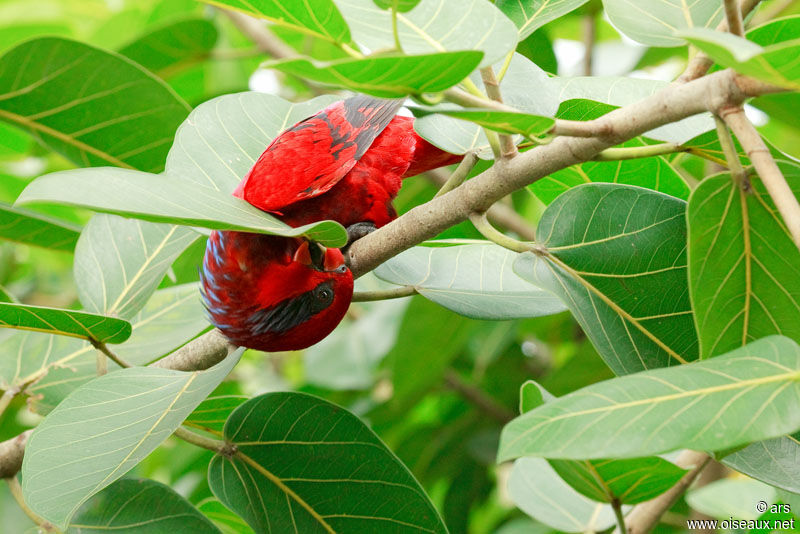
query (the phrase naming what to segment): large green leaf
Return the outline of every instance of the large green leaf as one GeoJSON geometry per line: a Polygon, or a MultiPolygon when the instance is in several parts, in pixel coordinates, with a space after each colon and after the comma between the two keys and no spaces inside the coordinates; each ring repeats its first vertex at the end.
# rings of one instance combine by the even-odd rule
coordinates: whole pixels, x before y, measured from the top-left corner
{"type": "Polygon", "coordinates": [[[217,39],[218,33],[213,23],[207,19],[199,18],[192,18],[169,23],[147,33],[120,49],[119,53],[129,58],[162,78],[167,79],[184,69],[207,58],[217,39]]]}
{"type": "Polygon", "coordinates": [[[19,196],[17,203],[48,202],[85,207],[98,211],[133,217],[154,222],[166,222],[217,229],[239,230],[276,235],[293,236],[304,235],[329,246],[343,246],[346,242],[346,232],[342,226],[332,221],[324,221],[294,228],[288,226],[244,201],[222,192],[175,176],[166,179],[162,176],[115,168],[107,167],[94,169],[82,169],[52,173],[34,180],[19,196]]]}
{"type": "Polygon", "coordinates": [[[46,144],[81,166],[113,165],[153,172],[160,171],[177,126],[187,116],[189,108],[165,83],[125,57],[81,43],[61,38],[46,37],[28,41],[7,52],[0,60],[0,119],[22,127],[46,144]]]}
{"type": "MultiPolygon", "coordinates": [[[[152,296],[143,309],[130,320],[133,327],[133,334],[125,343],[113,347],[113,352],[133,365],[145,365],[184,344],[209,326],[198,292],[198,284],[187,284],[158,291],[152,296]]],[[[43,334],[31,334],[14,340],[9,348],[13,350],[19,347],[24,363],[11,358],[16,352],[9,355],[6,365],[20,364],[23,371],[17,378],[18,383],[36,380],[26,391],[32,396],[31,408],[39,414],[46,414],[78,386],[95,378],[96,374],[96,357],[90,345],[72,340],[57,340],[51,343],[39,338],[43,334]]],[[[116,364],[109,362],[109,368],[116,368],[116,364]]]]}
{"type": "Polygon", "coordinates": [[[577,492],[561,479],[548,462],[540,458],[521,458],[515,462],[508,483],[508,491],[513,502],[527,514],[539,521],[562,532],[597,532],[602,531],[613,525],[615,520],[611,506],[593,501],[577,492]]]}
{"type": "Polygon", "coordinates": [[[794,493],[800,493],[800,463],[796,460],[800,455],[800,432],[756,443],[750,445],[723,458],[722,462],[728,466],[759,480],[794,493]]]}
{"type": "MultiPolygon", "coordinates": [[[[689,232],[689,273],[691,294],[697,321],[701,357],[706,358],[723,353],[766,335],[783,334],[800,342],[800,254],[762,182],[755,176],[751,178],[752,190],[745,192],[735,184],[728,173],[704,179],[691,196],[688,212],[689,232]]],[[[795,195],[800,194],[800,167],[782,162],[780,166],[795,195]]]]}
{"type": "MultiPolygon", "coordinates": [[[[559,195],[571,188],[581,184],[595,182],[609,182],[640,186],[655,190],[684,200],[688,198],[690,190],[685,182],[664,157],[657,157],[642,158],[613,161],[592,161],[572,166],[556,172],[531,184],[529,188],[544,204],[549,204],[559,195]]],[[[647,145],[639,138],[622,143],[622,147],[639,147],[647,145]]]]}
{"type": "Polygon", "coordinates": [[[755,520],[760,518],[762,512],[757,509],[756,504],[761,501],[771,505],[778,500],[775,489],[760,482],[743,478],[715,480],[708,484],[690,491],[686,495],[686,501],[692,509],[714,518],[723,519],[730,519],[755,520]]]}
{"type": "MultiPolygon", "coordinates": [[[[732,68],[742,74],[792,90],[800,90],[800,69],[796,60],[800,47],[800,40],[796,35],[784,35],[785,41],[772,43],[766,46],[761,46],[747,39],[725,32],[720,32],[702,28],[696,28],[681,33],[689,42],[708,54],[715,61],[722,66],[732,68]]],[[[764,32],[773,33],[767,26],[775,25],[775,31],[786,25],[786,21],[776,21],[762,27],[764,32]]],[[[789,23],[795,31],[800,27],[799,17],[789,23]]]]}
{"type": "Polygon", "coordinates": [[[477,319],[504,319],[534,317],[558,313],[565,309],[563,303],[553,294],[538,288],[516,275],[510,267],[518,254],[493,244],[473,244],[450,247],[414,247],[392,258],[377,268],[375,274],[384,280],[399,285],[411,285],[423,296],[455,312],[477,319]]]}
{"type": "Polygon", "coordinates": [[[683,29],[690,28],[715,27],[722,19],[724,12],[722,2],[708,1],[687,2],[683,0],[604,0],[603,5],[605,12],[614,26],[627,36],[643,44],[660,47],[684,46],[685,42],[681,37],[683,29]]]}
{"type": "Polygon", "coordinates": [[[121,343],[131,336],[131,326],[129,322],[118,318],[78,311],[12,303],[0,303],[0,327],[5,327],[51,333],[109,343],[121,343]]]}
{"type": "Polygon", "coordinates": [[[23,492],[27,504],[39,515],[63,529],[82,504],[95,494],[119,478],[136,465],[169,436],[192,411],[227,375],[238,360],[241,350],[207,371],[187,372],[141,367],[124,369],[101,376],[75,390],[56,407],[36,428],[29,438],[22,468],[23,492]]]}
{"type": "Polygon", "coordinates": [[[121,532],[133,534],[162,534],[166,532],[177,534],[220,534],[220,530],[213,525],[199,510],[171,488],[161,483],[146,479],[123,478],[113,483],[87,501],[76,513],[65,534],[83,534],[95,532],[121,532]]]}
{"type": "Polygon", "coordinates": [[[544,257],[526,252],[515,261],[514,270],[521,276],[561,297],[608,365],[618,375],[685,362],[697,358],[697,341],[689,298],[686,268],[686,243],[685,202],[670,196],[638,187],[601,183],[580,185],[569,190],[550,204],[543,214],[537,229],[537,242],[548,249],[544,257]]]}
{"type": "Polygon", "coordinates": [[[624,458],[657,454],[681,448],[700,450],[725,450],[753,441],[771,438],[800,429],[800,347],[791,339],[772,335],[722,356],[672,368],[647,371],[594,384],[541,406],[515,419],[503,429],[498,456],[501,461],[528,455],[562,458],[584,459],[610,457],[624,458]]]}
{"type": "Polygon", "coordinates": [[[253,16],[266,19],[276,24],[290,28],[297,31],[338,43],[346,43],[350,41],[350,33],[346,22],[332,0],[314,0],[314,2],[286,2],[279,0],[201,0],[206,3],[225,8],[231,8],[253,16]]]}
{"type": "MultiPolygon", "coordinates": [[[[450,51],[476,50],[484,53],[480,66],[489,65],[502,58],[516,47],[517,37],[515,25],[499,10],[489,3],[482,0],[467,0],[456,2],[445,0],[422,0],[411,12],[397,14],[398,35],[403,51],[408,54],[423,54],[450,51]]],[[[354,40],[368,49],[375,51],[391,49],[395,46],[390,12],[379,8],[372,0],[335,0],[350,27],[354,40]]]]}
{"type": "Polygon", "coordinates": [[[102,214],[93,217],[84,229],[75,249],[74,274],[80,300],[86,309],[93,312],[130,319],[142,308],[156,289],[174,260],[193,242],[200,237],[198,233],[188,228],[164,224],[159,224],[102,214]]]}
{"type": "Polygon", "coordinates": [[[543,25],[564,15],[586,3],[589,0],[497,0],[496,5],[502,11],[515,23],[519,30],[519,39],[523,40],[543,25]]]}
{"type": "Polygon", "coordinates": [[[438,92],[456,85],[469,75],[479,64],[482,54],[475,51],[458,51],[413,56],[393,55],[319,62],[303,58],[289,59],[266,62],[263,66],[326,84],[348,88],[356,91],[381,97],[393,98],[414,94],[438,92]]]}
{"type": "Polygon", "coordinates": [[[236,409],[225,424],[225,439],[238,448],[231,457],[216,455],[209,465],[209,483],[216,497],[244,518],[255,532],[274,532],[306,534],[340,532],[448,532],[433,505],[409,471],[364,423],[347,411],[322,399],[299,393],[273,393],[256,397],[236,409]]]}
{"type": "Polygon", "coordinates": [[[0,202],[0,238],[57,250],[73,251],[81,230],[73,224],[28,210],[14,207],[0,202]]]}
{"type": "Polygon", "coordinates": [[[198,504],[197,508],[207,517],[221,530],[223,534],[253,534],[253,530],[248,526],[246,522],[227,508],[215,498],[209,497],[198,504]]]}
{"type": "Polygon", "coordinates": [[[550,464],[563,480],[582,494],[596,501],[610,503],[616,501],[625,504],[634,504],[652,499],[674,486],[687,471],[661,458],[650,455],[650,457],[615,460],[588,460],[584,461],[564,460],[550,460],[550,464]]]}
{"type": "Polygon", "coordinates": [[[265,149],[280,132],[317,112],[338,99],[334,96],[322,96],[300,104],[293,103],[276,96],[254,92],[243,92],[235,94],[221,96],[205,102],[193,110],[189,117],[179,128],[175,138],[175,142],[167,157],[166,172],[169,177],[175,176],[228,193],[232,192],[247,173],[265,149]]]}

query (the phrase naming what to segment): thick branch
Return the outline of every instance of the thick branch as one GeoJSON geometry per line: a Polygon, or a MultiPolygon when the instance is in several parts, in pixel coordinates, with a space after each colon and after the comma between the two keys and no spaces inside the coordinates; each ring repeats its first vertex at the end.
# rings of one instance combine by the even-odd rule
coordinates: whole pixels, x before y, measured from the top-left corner
{"type": "Polygon", "coordinates": [[[23,458],[24,448],[28,438],[32,430],[28,430],[15,437],[0,443],[0,478],[9,478],[15,476],[21,467],[23,458]]]}
{"type": "Polygon", "coordinates": [[[219,330],[215,329],[200,336],[164,358],[153,363],[151,367],[156,367],[184,371],[191,371],[207,369],[220,362],[236,349],[219,330]]]}
{"type": "Polygon", "coordinates": [[[591,138],[559,137],[549,144],[537,147],[506,162],[502,167],[494,166],[450,192],[412,209],[398,219],[354,243],[349,250],[351,268],[358,277],[398,253],[434,236],[469,217],[470,213],[486,211],[491,205],[508,194],[558,170],[593,158],[602,150],[662,125],[711,109],[716,109],[726,102],[741,102],[751,94],[754,85],[727,69],[702,78],[690,83],[670,86],[651,96],[631,105],[617,109],[598,119],[587,122],[590,126],[609,133],[603,139],[591,138]]]}
{"type": "Polygon", "coordinates": [[[720,110],[720,115],[736,136],[745,151],[787,226],[793,240],[798,248],[800,248],[800,205],[767,147],[755,128],[746,116],[741,105],[720,110]]]}
{"type": "MultiPolygon", "coordinates": [[[[706,453],[685,450],[674,462],[681,467],[689,470],[676,484],[664,493],[653,499],[637,505],[625,518],[628,534],[645,534],[651,531],[658,523],[663,514],[673,505],[688,488],[711,459],[706,453]]],[[[618,528],[614,534],[620,534],[618,528]]]]}

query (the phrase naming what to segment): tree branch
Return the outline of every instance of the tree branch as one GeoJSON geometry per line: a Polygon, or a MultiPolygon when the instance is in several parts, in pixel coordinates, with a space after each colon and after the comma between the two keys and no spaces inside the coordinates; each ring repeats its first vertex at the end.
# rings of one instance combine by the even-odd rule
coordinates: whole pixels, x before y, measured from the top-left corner
{"type": "MultiPolygon", "coordinates": [[[[689,470],[676,484],[664,493],[653,499],[637,505],[625,518],[628,534],[646,534],[657,525],[661,517],[680,497],[688,488],[711,459],[706,453],[687,450],[682,452],[675,462],[678,466],[689,470]]],[[[620,534],[619,528],[613,534],[620,534]]]]}
{"type": "Polygon", "coordinates": [[[23,458],[24,448],[32,430],[28,430],[23,432],[15,437],[0,443],[0,478],[7,478],[14,477],[21,467],[23,458]]]}
{"type": "Polygon", "coordinates": [[[164,368],[183,371],[193,371],[207,369],[222,361],[237,348],[216,328],[193,340],[169,355],[153,363],[151,367],[164,368]]]}
{"type": "Polygon", "coordinates": [[[744,36],[744,32],[741,9],[738,0],[723,0],[725,10],[726,20],[729,32],[735,35],[742,37],[744,36]]]}
{"type": "MultiPolygon", "coordinates": [[[[490,65],[480,70],[486,92],[490,99],[500,104],[503,103],[500,86],[493,69],[490,65]]],[[[508,159],[517,155],[517,148],[511,135],[505,134],[499,134],[500,148],[500,159],[508,159]]]]}

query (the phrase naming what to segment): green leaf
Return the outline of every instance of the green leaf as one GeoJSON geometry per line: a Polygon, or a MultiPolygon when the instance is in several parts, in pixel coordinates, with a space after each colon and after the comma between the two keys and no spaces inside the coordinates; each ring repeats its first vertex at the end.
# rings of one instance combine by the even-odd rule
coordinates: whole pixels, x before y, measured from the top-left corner
{"type": "Polygon", "coordinates": [[[237,408],[225,424],[225,439],[237,447],[237,452],[231,457],[216,455],[209,464],[209,484],[217,498],[244,518],[255,532],[378,532],[397,531],[446,533],[446,529],[430,500],[408,470],[366,425],[348,411],[321,399],[300,393],[271,393],[254,398],[237,408]]]}
{"type": "Polygon", "coordinates": [[[74,275],[79,297],[85,309],[93,312],[130,319],[142,308],[158,286],[172,263],[189,245],[200,237],[198,233],[188,228],[164,224],[157,224],[109,215],[98,214],[91,219],[84,229],[75,249],[74,275]]]}
{"type": "Polygon", "coordinates": [[[200,0],[206,3],[224,8],[230,8],[259,18],[263,18],[273,23],[310,35],[339,43],[346,43],[350,41],[350,32],[348,26],[336,5],[332,0],[314,0],[314,2],[285,2],[278,0],[200,0]]]}
{"type": "Polygon", "coordinates": [[[49,333],[108,343],[121,343],[131,336],[131,326],[129,322],[121,319],[86,312],[20,304],[12,303],[0,303],[0,327],[5,327],[49,333]]]}
{"type": "Polygon", "coordinates": [[[546,389],[536,382],[532,380],[527,380],[520,388],[520,402],[519,409],[520,413],[524,413],[556,398],[546,390],[546,389]]]}
{"type": "MultiPolygon", "coordinates": [[[[656,157],[642,158],[614,161],[591,161],[563,169],[535,182],[528,187],[543,203],[548,204],[565,191],[580,184],[595,182],[609,182],[640,186],[658,191],[684,200],[688,199],[690,190],[682,178],[669,163],[665,157],[657,156],[656,157]]],[[[640,139],[636,138],[623,143],[621,147],[640,147],[648,145],[640,139]]]]}
{"type": "Polygon", "coordinates": [[[4,203],[0,202],[0,239],[7,239],[21,243],[59,250],[72,251],[78,239],[81,229],[76,225],[28,210],[14,207],[4,203]]]}
{"type": "MultiPolygon", "coordinates": [[[[727,173],[704,179],[692,194],[688,208],[690,290],[696,316],[702,358],[712,357],[771,334],[781,334],[800,341],[800,254],[762,182],[755,175],[751,180],[752,191],[743,192],[727,173]]],[[[800,166],[780,162],[780,168],[795,194],[800,193],[800,166]]]]}
{"type": "MultiPolygon", "coordinates": [[[[576,99],[584,99],[611,105],[615,107],[622,107],[639,101],[660,91],[668,86],[667,82],[637,78],[604,76],[561,78],[557,77],[551,78],[550,83],[557,88],[561,102],[576,99]]],[[[644,134],[645,137],[654,139],[682,144],[704,132],[715,129],[714,123],[710,113],[703,113],[659,127],[644,134]]]]}
{"type": "Polygon", "coordinates": [[[800,464],[796,461],[800,453],[800,433],[788,435],[752,444],[723,458],[722,462],[726,465],[743,473],[767,483],[794,493],[800,493],[800,464]]]}
{"type": "Polygon", "coordinates": [[[18,302],[17,300],[4,286],[0,285],[0,302],[9,303],[14,303],[18,302]]]}
{"type": "Polygon", "coordinates": [[[591,461],[549,460],[550,464],[563,480],[580,493],[596,501],[610,503],[615,500],[624,504],[636,504],[653,498],[665,492],[677,483],[687,471],[659,457],[649,457],[618,460],[595,460],[591,461]]]}
{"type": "Polygon", "coordinates": [[[731,519],[754,520],[759,518],[762,512],[756,510],[756,503],[762,501],[770,505],[778,500],[775,489],[758,481],[739,478],[741,479],[726,479],[716,480],[706,485],[688,492],[685,498],[691,508],[708,516],[719,519],[731,519]]]}
{"type": "MultiPolygon", "coordinates": [[[[34,384],[26,388],[31,397],[31,407],[36,413],[46,414],[78,386],[96,377],[96,355],[91,345],[66,338],[60,338],[50,343],[44,334],[28,333],[14,339],[8,347],[14,351],[5,362],[0,358],[0,370],[6,365],[17,365],[21,371],[16,377],[17,384],[23,384],[35,379],[34,384]]],[[[145,365],[177,348],[210,326],[198,295],[199,289],[197,284],[187,284],[158,291],[152,296],[143,309],[130,320],[133,327],[133,334],[125,343],[113,347],[113,352],[133,365],[145,365]]],[[[116,368],[114,362],[109,362],[109,368],[116,368]]]]}
{"type": "Polygon", "coordinates": [[[545,257],[526,252],[515,261],[514,270],[525,279],[558,295],[567,305],[609,367],[618,375],[680,363],[697,358],[697,341],[687,287],[685,202],[670,196],[637,187],[612,184],[587,184],[570,189],[549,205],[542,216],[537,229],[537,242],[549,249],[545,257]]]}
{"type": "Polygon", "coordinates": [[[586,3],[589,0],[498,0],[496,6],[502,11],[515,23],[519,30],[519,39],[522,40],[526,38],[536,30],[551,21],[559,18],[586,3]]]}
{"type": "Polygon", "coordinates": [[[411,111],[418,117],[423,117],[435,114],[443,115],[471,122],[495,131],[510,134],[520,134],[529,138],[541,136],[549,131],[555,123],[555,119],[551,118],[523,113],[496,111],[488,109],[430,109],[414,107],[411,111]]]}
{"type": "Polygon", "coordinates": [[[112,165],[152,172],[160,171],[177,126],[187,115],[189,108],[165,83],[125,57],[68,39],[48,37],[28,41],[9,51],[0,58],[0,119],[22,127],[44,143],[80,166],[112,165]]]}
{"type": "Polygon", "coordinates": [[[719,2],[707,2],[701,1],[689,3],[683,0],[604,0],[603,7],[612,24],[623,33],[634,40],[647,45],[661,47],[671,47],[684,45],[685,41],[681,38],[686,28],[716,27],[724,15],[723,4],[719,2]]]}
{"type": "Polygon", "coordinates": [[[184,372],[163,369],[138,367],[124,369],[101,376],[75,390],[56,407],[35,429],[28,442],[22,468],[23,492],[27,504],[39,515],[63,529],[82,504],[95,494],[119,478],[136,465],[166,439],[207,395],[224,379],[238,360],[241,349],[208,371],[184,372]]]}
{"type": "Polygon", "coordinates": [[[642,372],[634,375],[616,378],[586,387],[517,417],[503,429],[498,456],[501,461],[529,455],[557,458],[587,459],[609,457],[623,458],[658,454],[681,448],[697,450],[724,450],[753,441],[771,438],[800,429],[800,347],[791,339],[772,335],[722,356],[677,367],[642,372]]]}
{"type": "Polygon", "coordinates": [[[245,521],[232,512],[216,499],[210,497],[200,502],[196,508],[207,517],[221,530],[223,534],[253,534],[253,530],[249,527],[245,521]]]}
{"type": "MultiPolygon", "coordinates": [[[[466,0],[462,2],[454,2],[446,0],[423,0],[408,13],[399,13],[397,17],[398,36],[404,53],[412,55],[473,50],[483,52],[481,66],[491,65],[513,50],[517,42],[516,29],[512,21],[493,5],[482,0],[466,0]]],[[[381,9],[371,0],[335,0],[350,27],[354,40],[368,49],[374,51],[394,49],[395,45],[390,12],[381,9]]]]}
{"type": "Polygon", "coordinates": [[[119,53],[125,56],[154,73],[163,79],[167,79],[179,72],[207,58],[213,48],[218,36],[216,28],[211,21],[201,18],[192,18],[169,23],[147,33],[120,49],[119,53]]]}
{"type": "Polygon", "coordinates": [[[377,268],[374,272],[379,278],[398,285],[411,285],[424,297],[462,315],[478,319],[504,319],[534,317],[559,313],[566,308],[558,298],[520,278],[512,271],[511,266],[518,254],[493,244],[488,243],[447,247],[414,247],[392,258],[377,268]]]}
{"type": "Polygon", "coordinates": [[[578,493],[559,477],[547,461],[539,458],[521,458],[515,462],[508,483],[508,491],[513,502],[529,516],[562,532],[598,532],[606,529],[615,523],[614,513],[609,505],[595,502],[578,493]]]}
{"type": "MultiPolygon", "coordinates": [[[[762,47],[747,39],[725,32],[719,32],[702,28],[697,28],[680,33],[688,41],[706,53],[721,66],[731,68],[744,75],[753,77],[765,82],[793,90],[800,90],[800,68],[795,60],[800,49],[800,39],[795,35],[783,42],[779,42],[762,47]]],[[[771,23],[777,26],[782,24],[782,20],[771,23]]]]}
{"type": "Polygon", "coordinates": [[[139,534],[162,534],[166,532],[177,534],[217,534],[221,532],[197,509],[185,499],[168,486],[153,480],[128,478],[123,478],[113,483],[87,501],[78,511],[71,522],[65,534],[82,534],[94,532],[127,532],[139,534]]]}
{"type": "MultiPolygon", "coordinates": [[[[554,115],[558,108],[558,97],[555,86],[550,83],[548,75],[524,56],[514,53],[500,86],[504,101],[527,115],[550,117],[554,115]],[[537,87],[536,93],[529,91],[532,84],[537,87]]],[[[414,127],[418,134],[440,148],[452,153],[464,153],[468,150],[474,150],[483,159],[491,159],[493,156],[483,129],[477,124],[471,124],[464,121],[438,114],[420,118],[414,121],[414,127]]],[[[480,88],[484,88],[480,74],[475,72],[469,78],[480,88]]],[[[504,59],[492,66],[497,73],[504,67],[504,59]]]]}
{"type": "Polygon", "coordinates": [[[233,191],[274,138],[285,129],[318,112],[340,98],[333,96],[322,96],[303,103],[295,104],[276,96],[253,92],[243,92],[214,98],[196,107],[178,130],[174,144],[167,157],[166,172],[169,177],[174,176],[228,193],[233,191]]]}
{"type": "Polygon", "coordinates": [[[373,0],[376,5],[382,9],[396,9],[396,11],[400,13],[404,13],[409,11],[418,5],[420,0],[373,0]]]}
{"type": "Polygon", "coordinates": [[[116,168],[107,167],[94,169],[82,169],[52,173],[34,180],[19,196],[17,203],[48,202],[85,207],[98,211],[133,217],[154,222],[166,222],[216,229],[238,230],[276,235],[293,236],[303,235],[328,246],[343,246],[346,242],[346,233],[340,224],[330,221],[323,221],[296,228],[292,228],[238,198],[178,177],[166,177],[116,168]]]}
{"type": "Polygon", "coordinates": [[[481,52],[471,51],[460,51],[421,55],[392,55],[354,59],[347,59],[322,62],[302,58],[268,61],[263,66],[326,84],[337,86],[376,96],[389,98],[406,96],[412,94],[440,92],[459,83],[477,67],[482,57],[481,52]]]}
{"type": "Polygon", "coordinates": [[[217,435],[222,436],[224,424],[233,411],[249,399],[249,397],[242,395],[221,395],[209,397],[201,402],[187,418],[184,422],[185,425],[203,430],[217,435]]]}

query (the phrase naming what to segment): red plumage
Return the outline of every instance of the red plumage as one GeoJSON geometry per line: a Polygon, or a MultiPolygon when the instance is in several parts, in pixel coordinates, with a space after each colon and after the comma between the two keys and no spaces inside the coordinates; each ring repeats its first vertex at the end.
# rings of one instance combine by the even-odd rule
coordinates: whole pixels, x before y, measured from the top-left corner
{"type": "Polygon", "coordinates": [[[402,179],[438,167],[460,161],[463,156],[445,152],[424,140],[413,130],[413,118],[395,116],[403,101],[358,96],[332,104],[319,113],[296,124],[278,136],[267,148],[233,194],[259,208],[275,214],[284,222],[294,227],[328,218],[346,226],[369,221],[379,228],[397,217],[391,203],[400,189],[402,179]]]}
{"type": "MultiPolygon", "coordinates": [[[[345,226],[367,222],[379,227],[395,219],[396,213],[391,203],[399,191],[403,178],[461,160],[462,156],[444,152],[421,138],[413,131],[413,119],[395,116],[403,100],[384,100],[363,96],[357,96],[333,104],[321,112],[294,125],[272,141],[233,194],[294,227],[321,220],[334,220],[345,226]]],[[[201,278],[204,302],[212,322],[235,344],[266,351],[296,350],[312,345],[328,335],[343,318],[352,297],[353,278],[339,249],[324,249],[306,240],[230,231],[214,231],[210,236],[206,250],[201,278]]]]}

